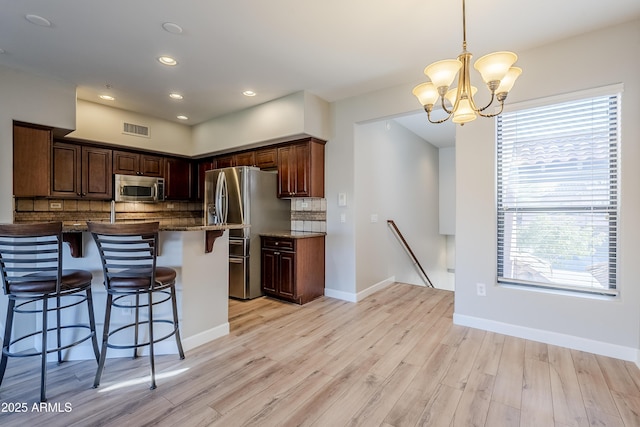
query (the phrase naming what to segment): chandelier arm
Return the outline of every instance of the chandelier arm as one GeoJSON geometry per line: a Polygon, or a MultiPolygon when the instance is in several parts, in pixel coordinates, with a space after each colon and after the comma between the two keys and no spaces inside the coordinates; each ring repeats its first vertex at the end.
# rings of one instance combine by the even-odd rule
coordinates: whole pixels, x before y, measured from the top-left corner
{"type": "Polygon", "coordinates": [[[490,107],[493,103],[496,98],[495,96],[495,92],[492,91],[491,94],[491,98],[488,104],[485,106],[481,108],[474,109],[474,111],[481,115],[483,117],[494,117],[492,116],[488,116],[480,114],[483,111],[490,107]]]}
{"type": "Polygon", "coordinates": [[[493,114],[482,114],[481,111],[482,111],[488,107],[488,106],[481,110],[478,110],[477,112],[481,117],[490,118],[500,115],[503,111],[504,105],[504,100],[500,102],[500,110],[497,112],[493,114]]]}
{"type": "Polygon", "coordinates": [[[434,121],[431,119],[430,115],[430,111],[427,111],[428,121],[433,124],[438,124],[443,123],[449,119],[451,117],[452,113],[449,113],[446,118],[440,120],[434,121]]]}
{"type": "Polygon", "coordinates": [[[455,108],[452,108],[450,111],[445,105],[445,97],[441,95],[440,97],[441,101],[441,106],[444,111],[450,116],[453,112],[455,108]]]}

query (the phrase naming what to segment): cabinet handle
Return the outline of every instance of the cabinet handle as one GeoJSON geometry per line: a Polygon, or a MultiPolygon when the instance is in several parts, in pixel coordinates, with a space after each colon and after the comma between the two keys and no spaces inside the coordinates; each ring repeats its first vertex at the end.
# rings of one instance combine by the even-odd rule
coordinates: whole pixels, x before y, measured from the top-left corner
{"type": "Polygon", "coordinates": [[[85,193],[84,191],[82,194],[83,197],[87,195],[86,191],[85,193]]]}
{"type": "Polygon", "coordinates": [[[275,253],[274,251],[274,255],[280,255],[280,252],[276,251],[275,253]]]}

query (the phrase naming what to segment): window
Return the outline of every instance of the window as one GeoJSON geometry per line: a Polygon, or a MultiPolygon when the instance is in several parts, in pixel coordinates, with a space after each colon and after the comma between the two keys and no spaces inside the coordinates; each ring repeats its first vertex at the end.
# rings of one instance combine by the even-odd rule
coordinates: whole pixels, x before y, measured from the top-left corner
{"type": "Polygon", "coordinates": [[[618,128],[619,94],[611,94],[504,113],[497,118],[497,206],[498,232],[497,275],[499,283],[559,289],[565,289],[611,295],[617,295],[616,276],[617,224],[618,214],[618,128]]]}

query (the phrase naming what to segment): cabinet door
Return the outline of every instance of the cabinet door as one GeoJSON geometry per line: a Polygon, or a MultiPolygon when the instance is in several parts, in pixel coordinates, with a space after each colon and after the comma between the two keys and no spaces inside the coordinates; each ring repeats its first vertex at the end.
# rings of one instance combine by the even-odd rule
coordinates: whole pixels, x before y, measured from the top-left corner
{"type": "Polygon", "coordinates": [[[137,175],[140,169],[140,154],[122,151],[113,150],[113,173],[118,174],[133,175],[137,175]]]}
{"type": "Polygon", "coordinates": [[[298,144],[293,146],[295,167],[292,171],[294,174],[292,178],[295,184],[295,196],[302,197],[310,196],[309,189],[310,170],[311,166],[310,161],[310,145],[307,143],[303,144],[298,144]]]}
{"type": "Polygon", "coordinates": [[[263,291],[275,294],[277,294],[277,284],[278,280],[277,276],[278,272],[278,252],[273,250],[262,249],[261,276],[261,283],[263,291]]]}
{"type": "Polygon", "coordinates": [[[237,166],[235,164],[235,159],[233,155],[228,155],[230,156],[217,157],[216,160],[217,164],[216,168],[221,168],[237,166]]]}
{"type": "Polygon", "coordinates": [[[82,180],[82,197],[97,199],[111,199],[112,195],[112,150],[92,147],[82,147],[82,164],[81,168],[82,180]]]}
{"type": "Polygon", "coordinates": [[[251,151],[249,152],[239,153],[235,155],[234,156],[234,160],[235,166],[255,166],[255,152],[251,151]]]}
{"type": "Polygon", "coordinates": [[[196,200],[200,201],[204,200],[204,193],[205,171],[214,169],[214,165],[212,159],[198,161],[197,166],[197,175],[195,178],[193,193],[196,200]]]}
{"type": "Polygon", "coordinates": [[[260,149],[255,152],[255,165],[262,169],[273,169],[277,168],[277,148],[266,148],[264,149],[260,149]]]}
{"type": "Polygon", "coordinates": [[[143,154],[140,157],[140,169],[139,171],[141,175],[156,177],[163,177],[164,158],[159,156],[155,156],[143,154]]]}
{"type": "Polygon", "coordinates": [[[280,253],[278,266],[279,268],[279,281],[278,285],[279,287],[278,291],[280,295],[286,298],[294,299],[297,297],[296,293],[295,270],[295,253],[281,251],[280,253]]]}
{"type": "Polygon", "coordinates": [[[34,128],[15,124],[13,128],[13,196],[20,197],[49,196],[51,185],[51,151],[52,131],[47,129],[34,128]]]}
{"type": "Polygon", "coordinates": [[[190,198],[191,192],[191,165],[189,161],[185,159],[173,158],[166,158],[165,184],[166,198],[172,200],[186,200],[190,198]]]}
{"type": "Polygon", "coordinates": [[[292,167],[295,167],[294,160],[293,151],[291,146],[287,146],[278,148],[278,197],[291,197],[295,192],[295,181],[292,180],[293,176],[292,167]]]}
{"type": "Polygon", "coordinates": [[[52,156],[53,156],[52,167],[51,195],[58,197],[81,197],[81,148],[79,145],[64,143],[56,141],[53,145],[52,156]]]}
{"type": "Polygon", "coordinates": [[[308,143],[302,143],[278,148],[278,197],[304,197],[309,196],[310,162],[310,149],[308,143]]]}

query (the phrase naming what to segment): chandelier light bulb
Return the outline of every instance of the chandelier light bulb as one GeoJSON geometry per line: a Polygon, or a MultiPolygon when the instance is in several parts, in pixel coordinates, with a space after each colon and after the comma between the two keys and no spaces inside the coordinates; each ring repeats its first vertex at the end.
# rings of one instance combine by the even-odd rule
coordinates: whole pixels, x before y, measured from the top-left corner
{"type": "Polygon", "coordinates": [[[485,55],[477,60],[474,65],[474,68],[480,72],[484,82],[488,84],[491,82],[501,81],[505,76],[510,68],[517,60],[517,54],[510,52],[503,51],[501,52],[495,52],[485,55]]]}
{"type": "Polygon", "coordinates": [[[424,106],[430,105],[434,105],[438,99],[439,95],[437,88],[430,82],[426,82],[428,83],[423,83],[414,87],[412,93],[419,99],[420,103],[424,106]]]}
{"type": "Polygon", "coordinates": [[[511,67],[503,79],[501,79],[499,87],[496,89],[496,93],[499,94],[504,93],[508,93],[512,88],[516,80],[520,75],[522,73],[522,69],[518,67],[511,67]]]}
{"type": "Polygon", "coordinates": [[[455,123],[462,124],[475,120],[477,116],[474,110],[471,106],[469,98],[465,98],[460,100],[458,104],[458,108],[454,112],[452,121],[455,123]]]}
{"type": "Polygon", "coordinates": [[[436,88],[444,87],[448,88],[451,85],[462,65],[460,61],[456,59],[450,59],[448,60],[442,60],[431,64],[424,69],[424,74],[427,75],[436,88]]]}

